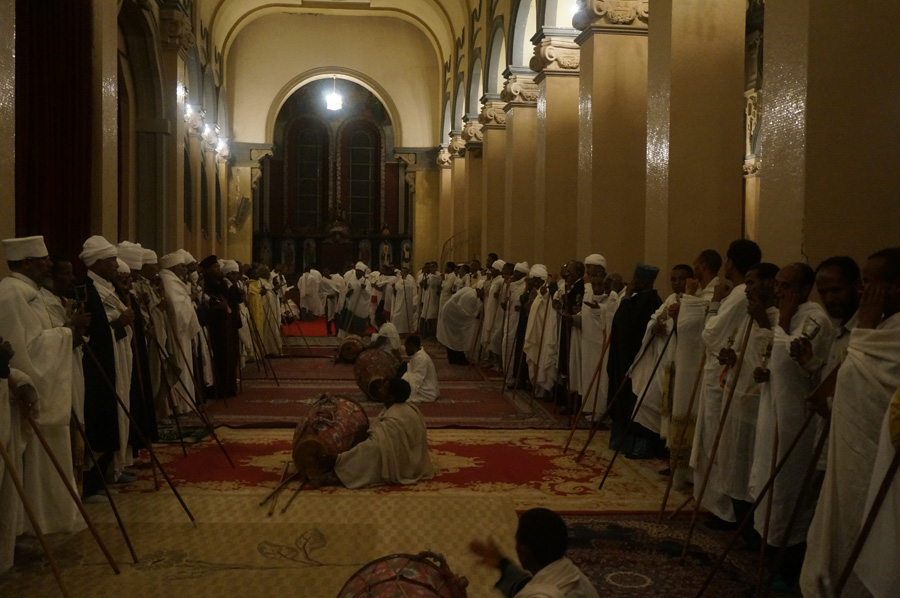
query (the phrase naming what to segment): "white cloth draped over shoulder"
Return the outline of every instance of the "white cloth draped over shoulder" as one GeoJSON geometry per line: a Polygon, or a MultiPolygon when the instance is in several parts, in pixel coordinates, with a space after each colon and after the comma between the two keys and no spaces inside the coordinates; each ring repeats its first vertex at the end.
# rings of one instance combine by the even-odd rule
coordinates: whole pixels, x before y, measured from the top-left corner
{"type": "Polygon", "coordinates": [[[519,592],[515,594],[515,598],[599,598],[599,594],[587,578],[570,559],[564,557],[540,569],[534,576],[519,592]]]}
{"type": "Polygon", "coordinates": [[[667,437],[669,418],[669,410],[663,406],[664,395],[670,392],[668,386],[672,373],[671,368],[674,358],[678,337],[674,332],[673,322],[668,315],[669,306],[681,300],[675,293],[669,295],[648,321],[641,347],[629,372],[632,382],[632,390],[639,399],[644,396],[639,409],[636,404],[635,422],[658,434],[663,438],[667,437]],[[652,332],[658,322],[665,326],[665,334],[660,337],[652,332]]]}
{"type": "Polygon", "coordinates": [[[169,336],[173,341],[171,349],[178,364],[180,382],[171,386],[176,412],[183,413],[190,410],[190,402],[185,389],[193,389],[193,363],[191,358],[192,344],[200,332],[200,327],[188,287],[172,270],[160,270],[160,278],[162,279],[168,304],[167,316],[169,327],[169,336]]]}
{"type": "Polygon", "coordinates": [[[438,341],[446,347],[455,351],[468,352],[472,351],[478,324],[478,318],[481,307],[476,290],[470,287],[464,287],[455,294],[443,305],[438,319],[437,336],[438,341]]]}
{"type": "Polygon", "coordinates": [[[506,375],[506,383],[512,383],[514,379],[514,373],[517,366],[517,356],[515,351],[517,328],[521,316],[520,305],[520,298],[525,291],[526,285],[525,278],[512,282],[505,288],[506,292],[501,294],[501,300],[506,306],[502,313],[504,318],[501,337],[502,341],[501,348],[502,367],[506,375]]]}
{"type": "Polygon", "coordinates": [[[321,273],[314,269],[309,270],[311,271],[305,273],[298,279],[297,286],[297,290],[300,296],[300,303],[299,307],[308,311],[316,316],[320,316],[325,313],[320,288],[322,277],[321,273]]]}
{"type": "Polygon", "coordinates": [[[359,488],[382,484],[413,484],[423,479],[430,479],[434,474],[434,469],[428,453],[426,424],[420,410],[413,404],[406,402],[391,405],[370,422],[367,439],[349,450],[338,455],[334,471],[346,488],[359,488]]]}
{"type": "Polygon", "coordinates": [[[582,399],[586,402],[585,413],[602,413],[605,409],[608,397],[609,378],[607,370],[609,337],[612,321],[619,304],[619,295],[615,292],[600,296],[594,295],[592,290],[593,301],[598,307],[592,307],[583,303],[582,309],[574,318],[580,323],[581,331],[582,355],[581,359],[582,369],[581,381],[584,387],[583,393],[589,393],[582,399]],[[591,388],[591,381],[597,371],[597,363],[603,359],[597,378],[591,388]],[[604,353],[604,346],[608,349],[604,353]]]}
{"type": "Polygon", "coordinates": [[[494,327],[499,311],[499,292],[504,279],[500,276],[495,276],[489,280],[485,280],[483,285],[484,297],[484,320],[479,341],[483,345],[488,346],[490,345],[494,327]]]}
{"type": "Polygon", "coordinates": [[[528,317],[523,348],[528,366],[531,383],[535,386],[549,392],[553,387],[558,377],[559,337],[558,332],[559,315],[553,306],[553,288],[544,286],[543,294],[539,292],[532,304],[528,317]]]}
{"type": "Polygon", "coordinates": [[[437,319],[441,300],[441,295],[442,279],[440,274],[433,273],[428,275],[424,278],[425,286],[424,294],[422,304],[422,318],[428,320],[437,319]]]}
{"type": "MultiPolygon", "coordinates": [[[[807,302],[800,305],[791,320],[790,331],[786,332],[778,325],[773,326],[772,351],[768,364],[770,380],[760,385],[757,431],[750,485],[751,494],[755,499],[771,474],[773,454],[780,460],[799,431],[808,413],[806,398],[815,388],[815,382],[804,368],[790,357],[790,345],[793,340],[801,337],[808,324],[814,321],[821,326],[820,332],[812,339],[813,357],[823,360],[827,357],[831,336],[831,324],[825,311],[818,303],[807,302]]],[[[757,509],[755,516],[756,529],[761,533],[765,527],[767,511],[771,511],[768,518],[768,545],[778,546],[782,543],[789,520],[799,497],[800,487],[796,480],[802,480],[812,458],[815,435],[815,426],[808,426],[775,481],[771,491],[772,498],[771,507],[757,509]]],[[[815,506],[811,504],[799,516],[786,545],[791,546],[805,541],[815,506]]],[[[765,347],[758,347],[759,353],[765,352],[765,347]]]]}
{"type": "Polygon", "coordinates": [[[411,385],[411,393],[408,401],[415,402],[431,402],[437,400],[440,394],[438,380],[435,367],[431,358],[424,349],[420,349],[409,358],[407,370],[402,377],[411,385]]]}
{"type": "Polygon", "coordinates": [[[412,275],[407,274],[405,278],[398,277],[390,288],[392,297],[391,319],[400,334],[410,334],[418,329],[418,311],[417,286],[412,275]]]}
{"type": "MultiPolygon", "coordinates": [[[[807,539],[808,548],[800,580],[803,595],[816,595],[821,577],[835,583],[848,559],[853,543],[861,528],[870,483],[872,479],[883,421],[889,404],[900,383],[900,314],[894,314],[875,329],[854,329],[851,334],[846,357],[838,373],[832,409],[826,473],[819,499],[807,539]]],[[[852,575],[842,595],[848,597],[868,595],[859,580],[852,575]]]]}

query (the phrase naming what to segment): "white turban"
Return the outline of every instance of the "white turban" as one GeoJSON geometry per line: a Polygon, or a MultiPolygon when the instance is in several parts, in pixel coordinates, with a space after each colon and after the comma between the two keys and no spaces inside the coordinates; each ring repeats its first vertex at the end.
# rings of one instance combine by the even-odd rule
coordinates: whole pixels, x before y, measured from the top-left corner
{"type": "Polygon", "coordinates": [[[529,264],[526,262],[519,262],[521,263],[516,263],[514,270],[517,271],[527,274],[529,273],[529,264]]]}
{"type": "Polygon", "coordinates": [[[6,239],[2,241],[5,251],[7,261],[21,261],[27,258],[44,258],[48,256],[48,252],[44,242],[43,236],[29,236],[29,237],[6,239]]]}
{"type": "Polygon", "coordinates": [[[124,261],[128,265],[131,270],[140,270],[143,265],[143,251],[140,244],[135,244],[127,241],[123,241],[117,246],[118,252],[118,257],[124,261]]]}
{"type": "Polygon", "coordinates": [[[234,260],[225,260],[221,268],[223,274],[227,274],[233,272],[239,272],[239,267],[238,263],[234,260]]]}
{"type": "Polygon", "coordinates": [[[187,251],[183,249],[178,249],[178,253],[182,258],[182,262],[185,266],[196,262],[196,259],[187,251]]]}
{"type": "Polygon", "coordinates": [[[128,263],[121,259],[122,258],[117,258],[118,272],[122,274],[131,274],[131,269],[128,263]]]}
{"type": "Polygon", "coordinates": [[[529,272],[529,277],[534,278],[539,278],[546,281],[548,277],[548,272],[545,266],[541,264],[536,264],[532,266],[529,272]]]}
{"type": "Polygon", "coordinates": [[[607,264],[606,260],[602,255],[598,254],[591,254],[586,257],[584,261],[584,265],[601,266],[604,270],[607,268],[607,264]]]}
{"type": "Polygon", "coordinates": [[[158,261],[159,266],[164,269],[169,269],[179,264],[183,264],[183,257],[176,252],[163,255],[158,261]]]}
{"type": "Polygon", "coordinates": [[[103,236],[95,235],[86,240],[83,245],[83,251],[79,254],[79,258],[89,267],[99,260],[118,256],[117,248],[107,241],[103,236]]]}
{"type": "Polygon", "coordinates": [[[370,269],[363,263],[364,262],[358,261],[354,267],[355,270],[360,270],[365,272],[366,271],[370,269]]]}
{"type": "Polygon", "coordinates": [[[500,270],[506,265],[506,262],[500,259],[496,260],[495,260],[491,266],[491,268],[495,269],[500,270]]]}
{"type": "Polygon", "coordinates": [[[158,264],[158,257],[155,251],[148,249],[143,248],[142,251],[142,265],[147,264],[158,264]]]}

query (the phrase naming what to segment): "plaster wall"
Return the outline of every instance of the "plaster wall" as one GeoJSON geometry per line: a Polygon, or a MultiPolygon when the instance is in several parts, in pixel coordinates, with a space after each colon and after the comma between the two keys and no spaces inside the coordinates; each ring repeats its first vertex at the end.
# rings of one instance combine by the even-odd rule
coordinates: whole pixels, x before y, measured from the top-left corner
{"type": "MultiPolygon", "coordinates": [[[[15,0],[0,0],[0,215],[0,239],[15,237],[15,76],[15,0]]],[[[0,261],[0,276],[5,276],[8,272],[5,259],[0,261]]]]}

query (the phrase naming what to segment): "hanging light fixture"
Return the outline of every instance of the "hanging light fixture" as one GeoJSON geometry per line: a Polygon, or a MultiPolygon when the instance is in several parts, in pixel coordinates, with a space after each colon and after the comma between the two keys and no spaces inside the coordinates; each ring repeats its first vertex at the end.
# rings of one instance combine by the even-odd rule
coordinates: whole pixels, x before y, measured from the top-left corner
{"type": "Polygon", "coordinates": [[[336,92],[336,74],[333,78],[333,89],[331,93],[326,96],[326,109],[334,111],[341,110],[342,106],[342,96],[336,92]]]}

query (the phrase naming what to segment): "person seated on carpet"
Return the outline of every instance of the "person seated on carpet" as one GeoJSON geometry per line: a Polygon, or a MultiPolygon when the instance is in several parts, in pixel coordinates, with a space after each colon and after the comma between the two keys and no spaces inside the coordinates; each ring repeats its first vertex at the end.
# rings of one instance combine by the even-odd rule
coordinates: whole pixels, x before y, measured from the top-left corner
{"type": "Polygon", "coordinates": [[[377,328],[377,332],[371,335],[370,342],[366,348],[378,348],[400,359],[401,357],[400,353],[401,343],[398,331],[394,324],[387,321],[383,311],[378,311],[375,315],[375,321],[377,328]]]}
{"type": "Polygon", "coordinates": [[[324,464],[331,472],[313,480],[314,486],[343,484],[346,488],[360,488],[378,485],[409,485],[434,476],[434,469],[428,452],[426,423],[421,413],[414,404],[406,402],[410,395],[410,384],[399,377],[372,383],[378,386],[372,394],[376,401],[383,403],[385,407],[380,414],[370,422],[367,439],[339,455],[325,457],[324,464]]]}
{"type": "Polygon", "coordinates": [[[469,545],[470,551],[480,557],[481,564],[501,570],[501,578],[494,586],[509,598],[599,598],[598,593],[592,584],[571,560],[565,557],[568,541],[568,533],[565,523],[559,515],[545,508],[535,508],[527,511],[520,516],[516,534],[516,552],[524,570],[502,555],[492,538],[485,541],[473,540],[469,545]]]}
{"type": "Polygon", "coordinates": [[[435,366],[431,358],[421,346],[421,338],[414,334],[408,336],[405,340],[405,347],[409,360],[398,368],[398,374],[411,385],[411,394],[408,402],[429,402],[436,401],[440,394],[435,366]]]}

